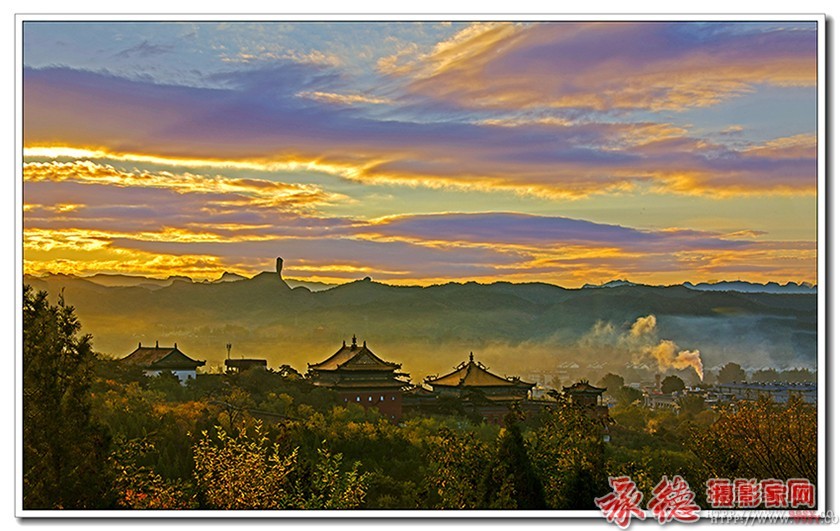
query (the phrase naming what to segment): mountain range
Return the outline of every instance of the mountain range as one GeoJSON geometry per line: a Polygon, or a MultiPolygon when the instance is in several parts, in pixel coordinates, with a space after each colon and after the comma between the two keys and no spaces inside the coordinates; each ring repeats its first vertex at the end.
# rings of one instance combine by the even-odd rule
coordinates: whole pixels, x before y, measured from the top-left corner
{"type": "Polygon", "coordinates": [[[568,289],[545,283],[450,283],[425,287],[384,285],[368,278],[336,286],[288,281],[272,271],[247,278],[227,273],[215,281],[195,282],[183,277],[156,279],[119,275],[25,277],[23,281],[56,297],[62,289],[67,303],[75,307],[85,333],[92,334],[95,350],[114,357],[124,357],[139,343],[177,344],[186,354],[219,366],[226,356],[225,343],[233,343],[233,356],[267,358],[271,367],[287,363],[302,371],[332,354],[354,334],[382,358],[402,363],[416,381],[426,375],[448,371],[474,351],[479,360],[506,375],[553,370],[564,363],[604,369],[634,365],[656,368],[656,361],[645,353],[665,342],[679,350],[699,350],[707,368],[734,361],[746,367],[816,367],[817,354],[817,288],[798,285],[756,285],[736,282],[703,285],[647,286],[624,281],[608,283],[597,288],[568,289]],[[651,316],[654,324],[644,345],[634,340],[635,322],[651,316]]]}

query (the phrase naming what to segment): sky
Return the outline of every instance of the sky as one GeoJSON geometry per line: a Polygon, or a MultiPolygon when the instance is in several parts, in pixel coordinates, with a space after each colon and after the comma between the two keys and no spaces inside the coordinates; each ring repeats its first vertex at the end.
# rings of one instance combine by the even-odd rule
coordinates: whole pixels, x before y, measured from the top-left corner
{"type": "Polygon", "coordinates": [[[730,280],[817,282],[817,28],[814,22],[534,22],[191,22],[26,22],[23,29],[23,240],[25,273],[186,275],[198,280],[219,278],[224,271],[250,276],[273,268],[276,256],[283,256],[287,277],[337,283],[364,277],[392,284],[431,284],[453,281],[548,282],[568,287],[619,279],[652,284],[730,280]]]}

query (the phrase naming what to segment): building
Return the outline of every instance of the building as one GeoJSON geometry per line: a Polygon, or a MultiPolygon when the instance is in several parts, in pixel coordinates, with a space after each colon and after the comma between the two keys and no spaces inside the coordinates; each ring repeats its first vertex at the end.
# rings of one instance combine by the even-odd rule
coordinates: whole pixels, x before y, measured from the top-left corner
{"type": "MultiPolygon", "coordinates": [[[[233,346],[230,342],[226,344],[227,356],[225,362],[226,372],[229,374],[241,373],[253,368],[258,368],[267,369],[267,360],[263,359],[249,358],[234,358],[232,359],[230,354],[233,346]]],[[[278,257],[278,267],[282,268],[282,259],[278,257]]]]}
{"type": "Polygon", "coordinates": [[[267,369],[267,359],[243,358],[237,359],[226,359],[225,361],[226,373],[240,373],[253,368],[258,368],[267,369]]]}
{"type": "Polygon", "coordinates": [[[430,409],[433,404],[443,399],[457,399],[462,403],[465,409],[481,416],[485,421],[501,425],[512,406],[525,404],[535,384],[526,382],[517,377],[502,377],[492,373],[482,363],[475,361],[473,353],[470,353],[469,360],[458,365],[455,370],[442,376],[429,376],[423,382],[430,389],[420,388],[414,390],[416,405],[421,409],[430,409]]]}
{"type": "Polygon", "coordinates": [[[602,405],[602,396],[606,389],[593,386],[586,380],[582,380],[570,386],[563,386],[563,392],[574,405],[586,407],[593,406],[598,406],[602,405]]]}
{"type": "Polygon", "coordinates": [[[196,367],[204,366],[206,362],[192,359],[179,350],[176,343],[171,347],[160,347],[157,340],[154,347],[144,347],[139,343],[137,349],[121,360],[121,362],[138,366],[143,369],[145,376],[155,376],[165,372],[172,372],[179,380],[183,384],[188,380],[196,378],[196,367]]]}
{"type": "Polygon", "coordinates": [[[400,372],[401,364],[384,361],[372,352],[366,345],[366,341],[358,346],[355,334],[349,347],[345,341],[337,352],[322,362],[315,364],[308,364],[307,376],[314,385],[334,389],[345,403],[356,403],[366,408],[376,408],[385,416],[395,421],[402,417],[402,389],[408,385],[408,381],[403,379],[409,375],[400,372]]]}
{"type": "Polygon", "coordinates": [[[817,400],[817,386],[812,383],[790,383],[784,382],[762,383],[742,383],[733,383],[719,384],[712,387],[712,394],[717,398],[718,402],[725,402],[743,400],[756,400],[763,396],[769,397],[778,403],[783,403],[788,401],[790,397],[795,395],[801,397],[805,403],[816,404],[817,400]]]}

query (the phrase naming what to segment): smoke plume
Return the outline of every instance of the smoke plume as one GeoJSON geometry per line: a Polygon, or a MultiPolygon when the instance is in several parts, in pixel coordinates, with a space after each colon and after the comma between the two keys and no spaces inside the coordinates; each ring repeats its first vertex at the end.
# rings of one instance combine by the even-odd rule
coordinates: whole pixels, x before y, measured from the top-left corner
{"type": "Polygon", "coordinates": [[[628,330],[623,331],[617,328],[611,323],[597,322],[590,331],[578,344],[593,349],[606,347],[627,353],[634,363],[643,363],[647,361],[655,361],[660,371],[670,369],[681,370],[691,367],[702,381],[704,375],[702,358],[699,350],[682,350],[674,341],[667,339],[662,339],[658,336],[656,315],[650,315],[638,317],[628,330]]]}

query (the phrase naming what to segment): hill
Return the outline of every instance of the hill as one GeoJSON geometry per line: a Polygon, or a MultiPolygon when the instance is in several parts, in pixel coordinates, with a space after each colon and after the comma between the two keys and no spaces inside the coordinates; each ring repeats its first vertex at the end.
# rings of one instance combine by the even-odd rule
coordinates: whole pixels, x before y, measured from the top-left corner
{"type": "Polygon", "coordinates": [[[24,279],[36,289],[48,290],[53,298],[63,289],[66,301],[74,306],[86,332],[93,335],[96,350],[119,358],[129,353],[140,340],[144,343],[178,344],[184,352],[211,365],[223,363],[226,343],[233,343],[237,355],[267,358],[271,367],[287,363],[301,370],[333,353],[344,340],[355,334],[384,359],[401,362],[417,382],[425,375],[448,370],[472,352],[501,373],[515,374],[554,370],[563,363],[574,362],[581,367],[622,367],[634,363],[656,368],[653,360],[644,358],[645,345],[631,343],[630,329],[639,317],[656,316],[651,341],[669,340],[681,349],[700,351],[707,368],[734,361],[746,367],[816,367],[816,295],[812,293],[778,293],[698,290],[682,286],[654,287],[627,283],[604,289],[567,289],[544,283],[453,283],[424,287],[392,286],[365,279],[317,291],[300,286],[292,288],[273,272],[264,272],[250,279],[202,283],[175,281],[163,286],[142,282],[103,285],[91,279],[60,275],[24,279]]]}

